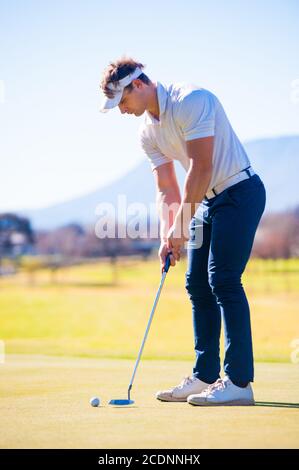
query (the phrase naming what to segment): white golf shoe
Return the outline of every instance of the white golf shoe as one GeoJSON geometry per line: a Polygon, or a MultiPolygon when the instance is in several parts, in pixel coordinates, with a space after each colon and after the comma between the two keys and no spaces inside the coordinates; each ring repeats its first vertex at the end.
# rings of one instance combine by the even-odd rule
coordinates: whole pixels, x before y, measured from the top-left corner
{"type": "Polygon", "coordinates": [[[210,385],[206,383],[197,378],[193,376],[186,376],[180,384],[168,390],[162,391],[158,391],[156,394],[156,398],[162,401],[181,402],[186,402],[189,395],[193,394],[200,393],[210,385]]]}
{"type": "Polygon", "coordinates": [[[249,383],[246,388],[237,387],[227,376],[223,379],[219,379],[213,384],[209,386],[203,391],[198,394],[189,395],[187,400],[189,404],[201,406],[213,406],[220,405],[224,406],[243,405],[254,405],[255,403],[251,384],[249,383]]]}

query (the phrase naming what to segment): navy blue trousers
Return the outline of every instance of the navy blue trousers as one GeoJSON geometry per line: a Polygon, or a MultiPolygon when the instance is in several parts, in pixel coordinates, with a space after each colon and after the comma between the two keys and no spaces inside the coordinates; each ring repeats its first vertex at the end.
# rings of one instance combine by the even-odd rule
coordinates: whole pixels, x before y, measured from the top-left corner
{"type": "Polygon", "coordinates": [[[196,361],[192,373],[198,378],[208,383],[215,382],[220,375],[220,347],[221,317],[223,321],[225,344],[224,372],[236,384],[246,384],[254,381],[254,365],[249,305],[241,281],[241,277],[250,256],[256,230],[265,207],[266,196],[264,184],[256,173],[250,178],[233,185],[208,201],[203,201],[190,223],[190,238],[188,244],[188,266],[186,274],[186,287],[192,306],[196,361]]]}

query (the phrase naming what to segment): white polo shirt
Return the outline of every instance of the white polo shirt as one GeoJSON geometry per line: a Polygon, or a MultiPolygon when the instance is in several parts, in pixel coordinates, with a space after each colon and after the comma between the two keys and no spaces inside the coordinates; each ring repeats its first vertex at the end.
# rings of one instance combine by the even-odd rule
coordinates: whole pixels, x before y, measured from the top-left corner
{"type": "Polygon", "coordinates": [[[186,149],[186,141],[199,138],[214,136],[213,161],[213,171],[208,191],[227,178],[250,166],[250,162],[243,146],[234,132],[230,123],[220,102],[214,94],[207,90],[191,84],[181,83],[168,85],[168,87],[157,82],[157,94],[160,113],[158,121],[149,112],[145,111],[145,119],[139,130],[141,145],[150,161],[152,170],[163,164],[173,160],[179,160],[187,172],[190,162],[186,149]]]}

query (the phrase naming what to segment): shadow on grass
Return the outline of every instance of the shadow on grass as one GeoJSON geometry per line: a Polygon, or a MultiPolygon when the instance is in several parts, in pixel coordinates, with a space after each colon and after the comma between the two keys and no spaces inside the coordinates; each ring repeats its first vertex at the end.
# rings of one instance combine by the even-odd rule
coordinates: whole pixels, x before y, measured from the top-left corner
{"type": "Polygon", "coordinates": [[[255,404],[255,406],[275,407],[286,408],[298,408],[299,410],[299,403],[294,403],[276,402],[266,402],[256,401],[255,404]]]}
{"type": "Polygon", "coordinates": [[[110,408],[124,409],[125,407],[125,409],[132,408],[138,408],[138,406],[134,405],[124,405],[120,406],[114,405],[109,405],[110,408]]]}

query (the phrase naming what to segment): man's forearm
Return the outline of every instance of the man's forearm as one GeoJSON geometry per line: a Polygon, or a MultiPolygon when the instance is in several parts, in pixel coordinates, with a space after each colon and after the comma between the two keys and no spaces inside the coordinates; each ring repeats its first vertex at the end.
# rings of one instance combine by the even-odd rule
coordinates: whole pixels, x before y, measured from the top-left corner
{"type": "Polygon", "coordinates": [[[157,196],[157,204],[160,222],[160,235],[161,241],[166,241],[168,232],[174,221],[180,207],[181,203],[181,197],[180,192],[178,188],[170,188],[163,191],[158,191],[157,196]]]}
{"type": "Polygon", "coordinates": [[[184,235],[188,235],[188,228],[190,221],[197,209],[199,205],[202,201],[208,189],[212,174],[212,169],[207,169],[203,171],[199,171],[196,165],[190,165],[189,171],[188,171],[185,182],[183,195],[180,207],[176,215],[176,219],[179,223],[179,226],[182,227],[184,235]]]}

